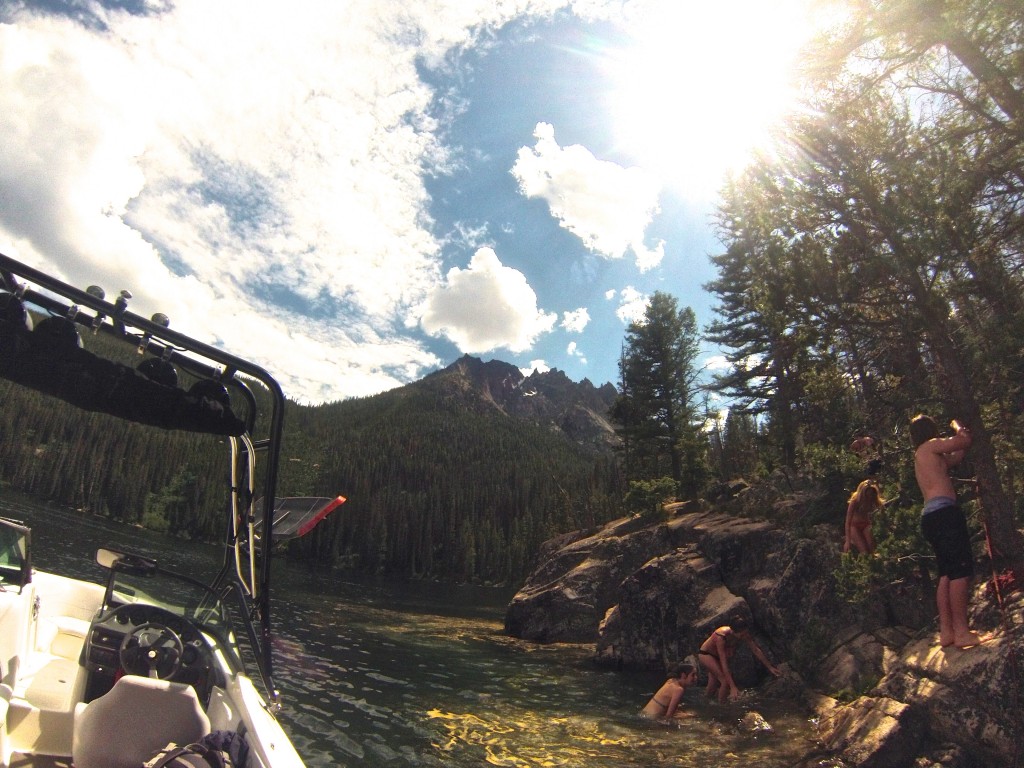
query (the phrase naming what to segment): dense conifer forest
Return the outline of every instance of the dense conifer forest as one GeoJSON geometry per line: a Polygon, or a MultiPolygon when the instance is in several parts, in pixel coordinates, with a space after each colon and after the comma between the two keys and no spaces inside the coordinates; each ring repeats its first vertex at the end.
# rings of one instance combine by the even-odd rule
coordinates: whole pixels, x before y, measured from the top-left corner
{"type": "Polygon", "coordinates": [[[465,581],[505,583],[524,575],[534,564],[539,545],[557,532],[594,525],[615,515],[622,490],[613,455],[581,448],[549,429],[513,418],[479,402],[477,395],[427,387],[421,383],[370,398],[314,408],[294,408],[288,417],[290,439],[282,472],[283,494],[303,486],[338,492],[350,499],[328,524],[321,526],[305,539],[292,544],[293,551],[318,562],[342,562],[355,568],[465,581]]]}

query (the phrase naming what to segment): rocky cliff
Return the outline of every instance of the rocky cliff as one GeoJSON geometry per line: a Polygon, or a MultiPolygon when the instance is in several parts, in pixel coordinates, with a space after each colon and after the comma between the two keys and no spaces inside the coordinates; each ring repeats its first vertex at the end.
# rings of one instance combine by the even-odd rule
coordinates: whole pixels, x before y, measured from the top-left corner
{"type": "MultiPolygon", "coordinates": [[[[922,766],[1011,766],[1024,757],[1020,679],[1024,662],[1024,630],[1019,626],[1024,599],[1019,591],[1004,590],[1001,606],[993,597],[991,586],[980,582],[973,600],[974,626],[995,634],[986,644],[969,650],[939,649],[933,621],[934,591],[924,574],[882,588],[865,603],[853,605],[838,597],[834,574],[839,563],[841,532],[834,526],[818,526],[799,536],[765,522],[716,512],[701,501],[672,506],[664,522],[625,517],[596,530],[567,535],[547,543],[539,568],[507,607],[506,629],[511,635],[540,642],[593,642],[598,663],[626,667],[665,667],[692,654],[713,629],[740,615],[753,622],[759,644],[785,670],[784,678],[765,684],[768,695],[802,696],[817,721],[823,750],[851,765],[903,768],[922,766]]],[[[736,655],[734,674],[740,686],[761,685],[766,671],[747,653],[736,655]]]]}
{"type": "Polygon", "coordinates": [[[473,399],[510,416],[558,431],[579,445],[604,452],[615,447],[619,441],[607,414],[619,393],[610,382],[596,388],[588,379],[573,383],[561,370],[534,371],[526,377],[516,366],[497,360],[485,361],[465,354],[445,369],[431,374],[415,385],[470,395],[473,399]]]}

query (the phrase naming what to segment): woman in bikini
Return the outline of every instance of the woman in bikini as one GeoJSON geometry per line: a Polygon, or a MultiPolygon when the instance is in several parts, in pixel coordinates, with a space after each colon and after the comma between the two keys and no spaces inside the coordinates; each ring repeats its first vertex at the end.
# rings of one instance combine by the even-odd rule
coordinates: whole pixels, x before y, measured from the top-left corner
{"type": "MultiPolygon", "coordinates": [[[[697,674],[693,665],[686,663],[676,665],[670,671],[671,675],[640,712],[642,716],[654,719],[670,719],[677,714],[677,710],[686,686],[696,683],[697,674]]],[[[684,712],[678,712],[678,716],[683,716],[684,712]]]]}
{"type": "Polygon", "coordinates": [[[773,675],[777,677],[782,673],[770,663],[761,649],[752,637],[745,621],[741,619],[732,621],[731,626],[723,626],[716,629],[700,647],[698,657],[709,677],[706,692],[709,697],[717,694],[720,703],[724,703],[727,696],[733,701],[740,696],[740,692],[733,679],[729,666],[729,661],[741,641],[747,644],[753,654],[768,670],[773,675]]]}
{"type": "Polygon", "coordinates": [[[872,513],[883,506],[886,502],[882,499],[877,483],[873,480],[869,479],[861,482],[849,499],[845,524],[845,537],[843,552],[849,552],[852,547],[862,554],[868,554],[874,552],[875,544],[871,531],[872,513]]]}

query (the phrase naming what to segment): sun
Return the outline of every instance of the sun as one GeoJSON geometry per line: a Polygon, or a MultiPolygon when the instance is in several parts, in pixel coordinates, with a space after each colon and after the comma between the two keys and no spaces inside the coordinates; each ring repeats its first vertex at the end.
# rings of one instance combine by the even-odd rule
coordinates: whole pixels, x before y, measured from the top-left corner
{"type": "Polygon", "coordinates": [[[794,106],[796,97],[794,72],[797,54],[814,29],[805,0],[718,0],[714,2],[691,2],[687,0],[651,0],[632,22],[631,42],[607,66],[612,85],[609,102],[615,145],[661,179],[663,184],[690,199],[712,199],[727,175],[745,165],[755,147],[765,142],[771,130],[794,106]]]}

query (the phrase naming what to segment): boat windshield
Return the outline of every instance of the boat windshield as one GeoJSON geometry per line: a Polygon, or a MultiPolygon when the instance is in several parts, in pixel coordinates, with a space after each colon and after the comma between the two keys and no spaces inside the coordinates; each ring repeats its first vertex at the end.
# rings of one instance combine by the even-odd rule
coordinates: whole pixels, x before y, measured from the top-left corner
{"type": "Polygon", "coordinates": [[[231,620],[226,607],[218,594],[202,583],[187,576],[158,567],[154,561],[135,555],[104,550],[97,553],[97,562],[111,569],[107,592],[105,608],[110,609],[132,604],[157,606],[219,635],[222,640],[231,640],[231,620]]]}
{"type": "Polygon", "coordinates": [[[13,588],[21,589],[28,581],[31,570],[29,556],[29,548],[30,533],[29,529],[19,523],[0,517],[0,592],[13,588]]]}

